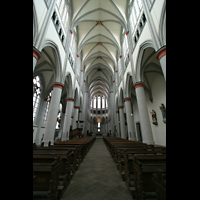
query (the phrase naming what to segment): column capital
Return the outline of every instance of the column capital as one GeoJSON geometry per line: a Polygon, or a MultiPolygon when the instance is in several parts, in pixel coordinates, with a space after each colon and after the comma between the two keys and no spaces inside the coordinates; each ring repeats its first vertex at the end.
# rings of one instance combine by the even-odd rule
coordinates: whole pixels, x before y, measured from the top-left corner
{"type": "Polygon", "coordinates": [[[130,97],[126,97],[124,100],[124,102],[129,101],[131,101],[131,98],[130,97]]]}
{"type": "Polygon", "coordinates": [[[159,49],[158,50],[156,53],[156,57],[159,61],[161,57],[165,55],[166,55],[166,46],[164,46],[159,49]]]}
{"type": "Polygon", "coordinates": [[[117,115],[119,112],[120,111],[116,111],[117,115]]]}
{"type": "Polygon", "coordinates": [[[134,88],[140,87],[144,87],[144,83],[142,82],[137,82],[133,84],[134,88]]]}
{"type": "Polygon", "coordinates": [[[71,98],[67,98],[66,101],[70,101],[73,102],[75,100],[71,98]]]}
{"type": "Polygon", "coordinates": [[[124,106],[120,106],[117,108],[122,109],[123,109],[124,106]]]}
{"type": "Polygon", "coordinates": [[[40,59],[41,55],[40,51],[33,46],[33,55],[37,60],[40,59]]]}
{"type": "Polygon", "coordinates": [[[53,87],[57,87],[61,89],[62,89],[64,85],[61,83],[55,83],[54,82],[53,87]]]}
{"type": "Polygon", "coordinates": [[[75,109],[79,109],[79,107],[78,106],[74,106],[75,109]]]}

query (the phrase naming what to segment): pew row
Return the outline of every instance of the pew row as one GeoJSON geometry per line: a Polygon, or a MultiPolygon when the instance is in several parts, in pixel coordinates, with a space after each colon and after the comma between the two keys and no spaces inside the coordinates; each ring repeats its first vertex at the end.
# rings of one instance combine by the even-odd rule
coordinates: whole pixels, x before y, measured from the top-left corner
{"type": "MultiPolygon", "coordinates": [[[[106,145],[108,150],[114,161],[122,179],[125,183],[130,193],[134,199],[140,199],[144,200],[151,199],[162,199],[158,197],[161,196],[163,199],[166,195],[166,187],[163,186],[163,181],[158,181],[162,179],[156,175],[155,175],[157,171],[162,170],[162,174],[166,175],[166,147],[160,147],[152,145],[148,145],[145,143],[134,141],[129,141],[124,139],[112,137],[104,137],[103,139],[106,145]]],[[[166,178],[165,181],[166,184],[166,178]]]]}
{"type": "MultiPolygon", "coordinates": [[[[94,142],[96,138],[94,137],[88,137],[84,138],[79,138],[69,141],[59,142],[59,144],[49,145],[48,147],[38,146],[33,143],[33,181],[34,185],[33,194],[33,199],[41,198],[55,200],[60,199],[70,183],[71,179],[75,173],[78,169],[81,163],[94,142]],[[41,177],[47,177],[47,172],[41,171],[46,168],[44,166],[54,166],[59,160],[59,167],[58,171],[54,171],[53,167],[51,169],[52,174],[58,173],[58,177],[48,175],[48,179],[47,181],[42,180],[45,187],[38,187],[42,184],[37,180],[41,177]],[[54,190],[51,189],[52,187],[48,180],[51,180],[53,184],[54,190]]],[[[50,175],[50,170],[49,173],[50,175]]]]}

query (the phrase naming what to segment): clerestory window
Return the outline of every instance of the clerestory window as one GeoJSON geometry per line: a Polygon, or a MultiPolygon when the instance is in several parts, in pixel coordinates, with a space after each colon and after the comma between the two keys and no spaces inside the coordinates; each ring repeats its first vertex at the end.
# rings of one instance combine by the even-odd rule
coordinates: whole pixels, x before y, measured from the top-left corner
{"type": "Polygon", "coordinates": [[[68,15],[67,6],[65,2],[65,0],[57,0],[56,4],[61,18],[64,28],[66,29],[68,20],[68,15]]]}

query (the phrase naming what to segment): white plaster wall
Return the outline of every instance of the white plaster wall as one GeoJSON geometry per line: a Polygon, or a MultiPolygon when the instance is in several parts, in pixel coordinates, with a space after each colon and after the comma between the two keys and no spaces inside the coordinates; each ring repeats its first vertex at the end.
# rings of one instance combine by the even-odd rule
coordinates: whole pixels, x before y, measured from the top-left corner
{"type": "Polygon", "coordinates": [[[59,52],[61,60],[62,69],[63,71],[64,64],[64,60],[67,59],[67,55],[65,58],[65,54],[66,54],[60,39],[58,36],[58,34],[52,21],[53,20],[51,20],[48,27],[46,34],[45,39],[52,40],[58,47],[59,52]]]}
{"type": "Polygon", "coordinates": [[[163,76],[159,75],[160,74],[155,74],[151,81],[150,85],[152,92],[153,99],[153,103],[151,103],[147,94],[146,92],[147,104],[147,106],[149,114],[150,123],[151,123],[152,132],[155,143],[156,144],[166,146],[166,124],[161,120],[163,120],[161,111],[159,107],[161,104],[162,103],[166,106],[166,84],[164,79],[163,76]],[[157,118],[158,125],[157,126],[152,124],[152,116],[150,112],[150,111],[155,110],[157,118]]]}
{"type": "Polygon", "coordinates": [[[38,0],[33,0],[34,3],[37,16],[38,24],[38,32],[40,33],[41,28],[43,24],[44,18],[47,12],[47,9],[44,1],[38,0]]]}
{"type": "Polygon", "coordinates": [[[45,131],[45,127],[43,127],[45,126],[41,127],[39,138],[39,144],[41,144],[42,135],[43,135],[45,131]]]}
{"type": "Polygon", "coordinates": [[[162,9],[163,5],[163,4],[165,0],[156,0],[154,3],[154,4],[151,10],[151,14],[154,24],[154,25],[156,29],[157,35],[159,32],[159,25],[161,14],[162,9]]]}
{"type": "Polygon", "coordinates": [[[133,68],[133,73],[137,72],[136,71],[136,65],[139,49],[140,45],[144,42],[148,40],[152,40],[150,32],[148,26],[147,21],[146,23],[141,34],[134,50],[133,55],[132,53],[133,68]]]}
{"type": "Polygon", "coordinates": [[[33,126],[34,131],[33,136],[33,144],[35,140],[38,127],[37,126],[33,126]]]}

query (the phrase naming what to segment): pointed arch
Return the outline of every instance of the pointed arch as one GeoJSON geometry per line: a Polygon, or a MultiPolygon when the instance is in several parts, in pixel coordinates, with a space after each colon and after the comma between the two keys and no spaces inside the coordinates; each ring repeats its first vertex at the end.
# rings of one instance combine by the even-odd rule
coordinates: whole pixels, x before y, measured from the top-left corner
{"type": "Polygon", "coordinates": [[[132,78],[132,73],[130,72],[128,72],[127,75],[125,89],[125,93],[124,91],[125,97],[130,97],[131,93],[131,89],[132,89],[129,84],[130,82],[131,76],[132,78]]]}
{"type": "Polygon", "coordinates": [[[54,57],[55,65],[53,63],[51,64],[54,65],[55,71],[54,83],[55,82],[61,82],[62,67],[61,64],[61,58],[58,46],[51,40],[46,39],[43,44],[41,49],[44,49],[46,47],[50,47],[52,49],[54,57]]]}
{"type": "Polygon", "coordinates": [[[154,49],[155,50],[152,40],[148,40],[144,42],[140,45],[139,50],[137,55],[136,66],[136,70],[135,77],[136,81],[141,81],[142,79],[141,74],[141,70],[142,66],[141,65],[144,52],[146,48],[150,47],[154,49]]]}

